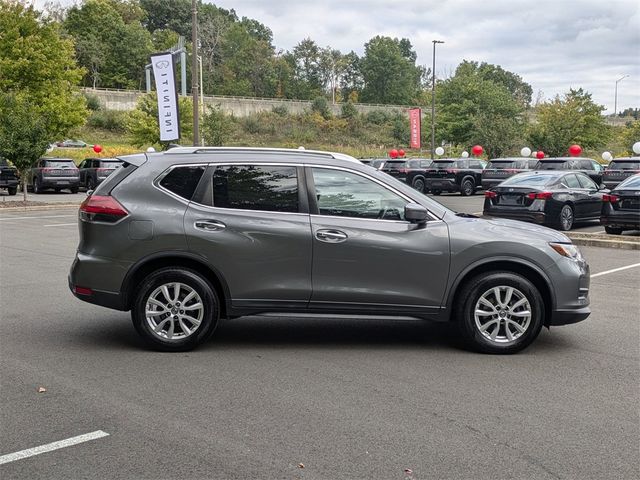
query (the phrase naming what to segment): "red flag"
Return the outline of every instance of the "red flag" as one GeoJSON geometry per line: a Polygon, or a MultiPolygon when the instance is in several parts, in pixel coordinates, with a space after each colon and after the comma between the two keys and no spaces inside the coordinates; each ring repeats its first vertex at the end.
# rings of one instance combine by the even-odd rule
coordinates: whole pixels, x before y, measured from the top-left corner
{"type": "Polygon", "coordinates": [[[421,108],[414,108],[409,110],[410,128],[410,148],[417,149],[421,148],[421,108]]]}

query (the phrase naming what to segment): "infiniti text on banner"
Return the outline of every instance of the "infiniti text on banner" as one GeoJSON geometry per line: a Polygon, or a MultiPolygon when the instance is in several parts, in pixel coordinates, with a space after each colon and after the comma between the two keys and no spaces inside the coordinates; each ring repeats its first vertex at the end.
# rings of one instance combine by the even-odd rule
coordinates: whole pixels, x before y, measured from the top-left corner
{"type": "Polygon", "coordinates": [[[178,103],[178,98],[175,79],[175,72],[173,60],[171,53],[165,53],[150,56],[153,69],[157,94],[158,106],[158,115],[161,141],[170,141],[180,139],[178,103]]]}
{"type": "Polygon", "coordinates": [[[421,109],[417,108],[409,109],[410,127],[410,148],[417,149],[421,149],[421,109]]]}

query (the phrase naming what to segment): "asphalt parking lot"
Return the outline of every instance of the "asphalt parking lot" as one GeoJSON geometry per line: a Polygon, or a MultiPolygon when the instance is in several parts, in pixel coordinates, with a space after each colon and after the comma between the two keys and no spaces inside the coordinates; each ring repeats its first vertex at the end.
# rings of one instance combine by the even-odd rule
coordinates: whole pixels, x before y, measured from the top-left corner
{"type": "Polygon", "coordinates": [[[460,349],[453,330],[446,325],[407,320],[335,318],[255,317],[224,321],[213,340],[192,353],[166,354],[144,350],[133,329],[128,313],[112,311],[77,301],[68,290],[66,277],[77,243],[76,213],[73,209],[0,213],[0,298],[3,333],[0,337],[1,387],[0,477],[9,478],[272,478],[499,479],[631,479],[640,476],[640,420],[638,414],[640,386],[640,252],[581,247],[592,268],[592,317],[579,324],[545,330],[529,349],[515,356],[486,356],[460,349]],[[61,441],[51,452],[20,459],[18,452],[61,441]]]}

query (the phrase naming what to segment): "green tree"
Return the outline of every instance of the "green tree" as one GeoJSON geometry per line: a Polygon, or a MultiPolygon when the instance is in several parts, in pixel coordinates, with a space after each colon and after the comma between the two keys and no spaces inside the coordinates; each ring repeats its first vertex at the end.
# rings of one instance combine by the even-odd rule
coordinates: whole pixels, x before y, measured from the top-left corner
{"type": "Polygon", "coordinates": [[[622,138],[622,142],[627,154],[632,155],[633,153],[632,148],[633,144],[640,141],[640,120],[636,120],[627,124],[624,129],[621,136],[622,138]]]}
{"type": "Polygon", "coordinates": [[[490,158],[500,156],[515,148],[524,135],[524,105],[502,84],[486,79],[473,62],[463,62],[458,67],[454,76],[439,83],[436,89],[437,114],[436,118],[437,132],[437,143],[443,140],[461,145],[481,144],[490,158]]]}
{"type": "Polygon", "coordinates": [[[570,145],[576,143],[587,149],[596,149],[606,144],[611,134],[610,128],[605,122],[602,112],[605,108],[594,103],[590,94],[581,89],[572,89],[563,97],[557,96],[551,101],[538,105],[534,123],[530,126],[529,136],[532,146],[538,150],[542,150],[552,156],[559,156],[566,155],[570,145]]]}
{"type": "MultiPolygon", "coordinates": [[[[125,128],[130,137],[131,143],[136,146],[140,147],[148,145],[153,145],[166,147],[169,142],[161,142],[158,120],[158,113],[157,96],[155,92],[143,95],[138,99],[136,109],[130,112],[125,121],[125,128]]],[[[188,141],[193,138],[193,103],[190,97],[179,97],[179,117],[181,138],[188,141]]]]}
{"type": "Polygon", "coordinates": [[[414,103],[420,92],[423,69],[415,64],[416,55],[407,39],[400,40],[388,37],[376,36],[365,44],[365,53],[359,63],[364,85],[361,95],[361,100],[365,102],[387,104],[407,105],[414,103]]]}
{"type": "Polygon", "coordinates": [[[84,80],[85,85],[121,88],[139,88],[143,82],[144,68],[153,49],[151,34],[141,25],[141,20],[144,16],[144,11],[132,3],[115,0],[85,0],[82,4],[71,7],[64,23],[65,30],[76,39],[76,47],[78,62],[88,70],[84,80]]]}
{"type": "Polygon", "coordinates": [[[360,59],[355,52],[352,51],[344,56],[344,68],[341,76],[339,82],[342,100],[347,101],[357,102],[361,93],[364,83],[360,67],[360,59]]]}
{"type": "Polygon", "coordinates": [[[289,64],[292,72],[292,76],[289,89],[286,96],[290,98],[303,99],[309,100],[319,96],[324,95],[324,83],[322,77],[320,66],[320,54],[321,50],[315,42],[308,37],[296,45],[292,52],[288,52],[284,57],[289,64]]]}
{"type": "Polygon", "coordinates": [[[82,78],[83,70],[77,67],[74,57],[74,48],[71,40],[62,37],[57,24],[43,18],[31,7],[18,2],[2,2],[0,6],[0,91],[2,95],[0,110],[0,154],[11,161],[26,179],[25,173],[40,156],[44,154],[49,143],[67,134],[71,129],[83,124],[87,114],[84,97],[79,94],[76,86],[82,78]]]}

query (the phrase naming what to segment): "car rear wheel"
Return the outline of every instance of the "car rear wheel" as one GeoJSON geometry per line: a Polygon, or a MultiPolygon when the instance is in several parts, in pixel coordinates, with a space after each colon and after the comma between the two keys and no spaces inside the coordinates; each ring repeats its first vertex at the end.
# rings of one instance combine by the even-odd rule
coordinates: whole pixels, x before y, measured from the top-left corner
{"type": "Polygon", "coordinates": [[[617,235],[621,235],[623,231],[623,229],[622,228],[607,226],[605,226],[605,232],[608,234],[617,235]]]}
{"type": "Polygon", "coordinates": [[[148,345],[155,349],[165,351],[184,351],[192,349],[210,337],[216,328],[219,317],[219,302],[215,291],[206,279],[194,271],[178,267],[167,267],[152,273],[144,280],[135,298],[131,314],[134,327],[148,345]]]}
{"type": "Polygon", "coordinates": [[[17,187],[7,187],[8,195],[13,196],[17,194],[17,187]]]}
{"type": "Polygon", "coordinates": [[[78,193],[79,189],[78,187],[71,187],[70,190],[71,193],[74,194],[78,193]]]}
{"type": "Polygon", "coordinates": [[[560,212],[559,217],[559,229],[563,231],[568,231],[572,228],[574,221],[574,212],[572,207],[568,204],[563,206],[560,212]]]}
{"type": "Polygon", "coordinates": [[[36,176],[33,180],[33,193],[38,194],[42,193],[42,188],[39,180],[36,176]]]}
{"type": "Polygon", "coordinates": [[[473,195],[473,194],[475,190],[475,184],[473,180],[469,178],[465,179],[464,179],[461,185],[461,189],[460,192],[462,196],[468,196],[473,195]]]}
{"type": "Polygon", "coordinates": [[[87,191],[96,189],[95,188],[95,185],[94,180],[90,177],[89,177],[86,182],[86,189],[87,191]]]}
{"type": "Polygon", "coordinates": [[[425,183],[423,179],[419,177],[413,180],[412,185],[413,188],[422,193],[424,193],[425,189],[425,183]]]}
{"type": "Polygon", "coordinates": [[[527,347],[538,335],[543,324],[544,303],[539,291],[529,280],[519,274],[503,271],[499,271],[477,276],[467,283],[456,297],[461,299],[456,310],[456,317],[462,337],[472,349],[485,353],[504,354],[516,353],[527,347]]]}
{"type": "Polygon", "coordinates": [[[441,191],[439,190],[432,190],[432,194],[437,196],[441,194],[441,191]]]}

